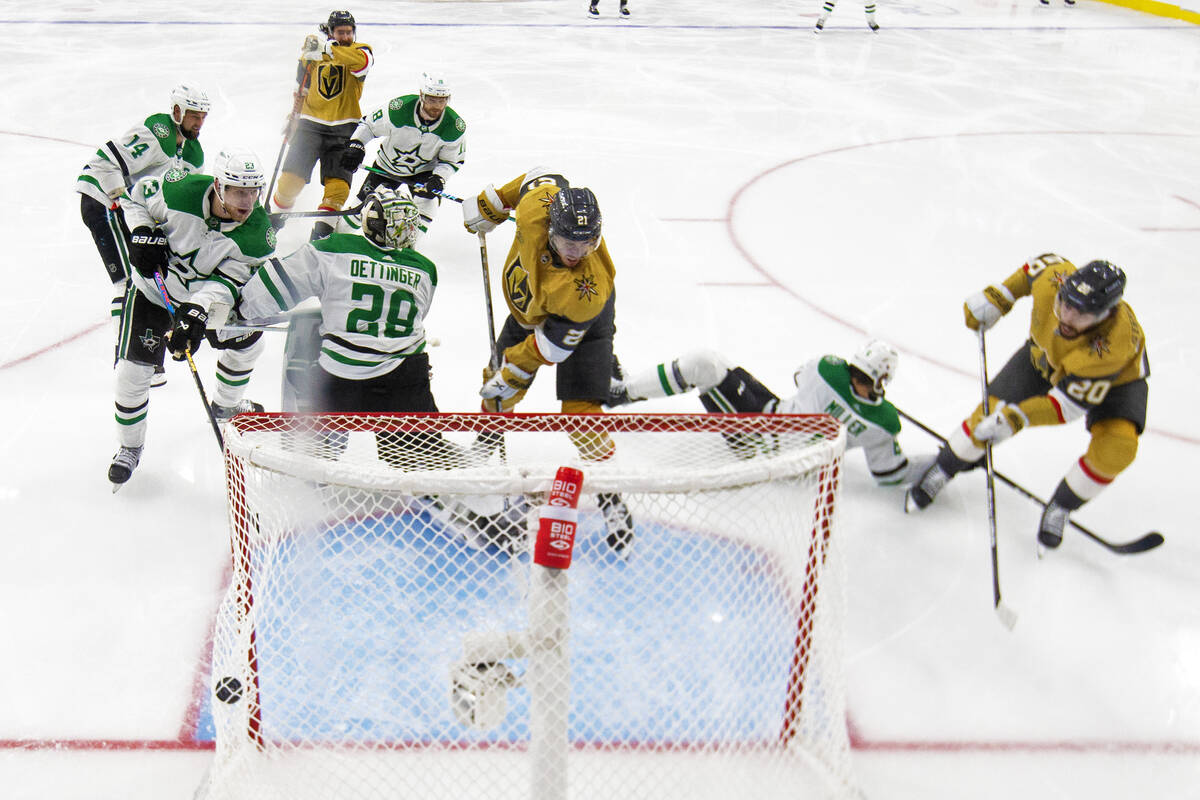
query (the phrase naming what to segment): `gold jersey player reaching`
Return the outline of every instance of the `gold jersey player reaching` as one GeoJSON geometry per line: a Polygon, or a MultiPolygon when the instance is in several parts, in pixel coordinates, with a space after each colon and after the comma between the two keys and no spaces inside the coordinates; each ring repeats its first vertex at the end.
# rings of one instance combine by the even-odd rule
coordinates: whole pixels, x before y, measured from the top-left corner
{"type": "Polygon", "coordinates": [[[1069,514],[1096,496],[1133,462],[1146,419],[1149,367],[1144,334],[1130,306],[1123,301],[1126,273],[1108,261],[1092,261],[1080,269],[1057,254],[1044,254],[1031,260],[1003,281],[969,297],[963,306],[967,326],[974,330],[987,330],[1010,310],[1017,298],[1033,297],[1029,339],[987,385],[992,413],[984,418],[981,403],[950,437],[935,461],[906,496],[906,510],[924,509],[955,474],[978,465],[985,454],[984,444],[1001,442],[1027,427],[1065,424],[1084,416],[1091,436],[1087,451],[1068,470],[1041,516],[1037,540],[1048,549],[1059,546],[1069,514]]]}
{"type": "MultiPolygon", "coordinates": [[[[498,188],[490,185],[463,203],[464,226],[474,234],[487,234],[514,213],[517,230],[502,269],[501,281],[509,313],[497,340],[503,359],[497,370],[487,369],[480,393],[485,410],[511,411],[521,400],[542,366],[556,366],[556,392],[563,414],[601,413],[614,371],[613,338],[615,331],[615,269],[601,232],[602,218],[594,192],[585,188],[573,188],[563,176],[543,168],[533,168],[498,188]]],[[[619,494],[601,492],[597,498],[606,521],[609,546],[622,551],[633,541],[632,517],[619,494]]],[[[615,447],[609,435],[603,434],[572,434],[571,439],[582,458],[596,462],[611,457],[615,447]]]]}

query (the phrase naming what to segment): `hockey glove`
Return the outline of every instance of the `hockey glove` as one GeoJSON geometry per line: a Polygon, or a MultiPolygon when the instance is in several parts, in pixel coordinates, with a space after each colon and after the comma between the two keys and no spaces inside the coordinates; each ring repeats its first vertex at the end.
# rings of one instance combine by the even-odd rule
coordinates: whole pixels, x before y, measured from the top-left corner
{"type": "Polygon", "coordinates": [[[444,188],[445,184],[443,177],[436,175],[430,175],[423,186],[417,185],[413,187],[413,195],[424,198],[432,198],[438,196],[444,188]]]}
{"type": "Polygon", "coordinates": [[[323,54],[323,49],[322,44],[316,35],[309,34],[305,39],[300,55],[300,59],[304,61],[321,61],[323,54]]]}
{"type": "Polygon", "coordinates": [[[133,266],[143,277],[153,280],[154,274],[166,271],[169,251],[166,236],[160,228],[151,229],[147,226],[139,226],[130,233],[129,258],[133,266]]]}
{"type": "Polygon", "coordinates": [[[182,303],[176,310],[175,319],[169,343],[169,348],[174,355],[180,356],[187,352],[195,353],[204,339],[208,315],[201,306],[191,303],[182,303]]]}
{"type": "Polygon", "coordinates": [[[1028,423],[1028,419],[1018,406],[1001,401],[994,412],[982,419],[975,427],[971,434],[973,439],[981,443],[989,441],[996,444],[1008,439],[1023,428],[1028,423]]]}
{"type": "Polygon", "coordinates": [[[1014,300],[1008,289],[1002,286],[989,286],[982,291],[968,297],[964,303],[964,314],[966,326],[972,330],[987,331],[1005,314],[1012,308],[1014,300]]]}
{"type": "Polygon", "coordinates": [[[345,170],[352,172],[357,170],[364,160],[365,156],[365,145],[361,142],[352,138],[340,154],[340,166],[345,170]]]}
{"type": "Polygon", "coordinates": [[[507,219],[507,212],[503,202],[493,186],[489,184],[476,197],[466,198],[462,204],[464,223],[464,227],[472,233],[487,233],[491,231],[507,219]]]}
{"type": "Polygon", "coordinates": [[[526,371],[505,359],[502,363],[499,370],[493,370],[489,367],[484,369],[484,382],[479,394],[483,399],[502,401],[508,400],[528,389],[536,373],[526,371]]]}

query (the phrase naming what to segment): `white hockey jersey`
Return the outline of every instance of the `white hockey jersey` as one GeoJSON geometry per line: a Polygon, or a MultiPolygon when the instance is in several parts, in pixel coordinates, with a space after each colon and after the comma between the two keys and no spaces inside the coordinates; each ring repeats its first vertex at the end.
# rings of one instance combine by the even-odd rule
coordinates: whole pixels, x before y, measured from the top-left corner
{"type": "MultiPolygon", "coordinates": [[[[233,305],[238,288],[247,281],[255,268],[274,251],[276,235],[262,207],[257,204],[245,222],[224,221],[212,215],[213,178],[204,174],[188,175],[172,169],[161,179],[149,177],[138,181],[120,202],[127,228],[131,231],[140,226],[163,229],[170,249],[167,272],[163,276],[168,295],[175,306],[187,300],[209,309],[215,303],[233,305]]],[[[140,291],[159,306],[164,305],[158,287],[130,265],[128,272],[140,291]]]]}
{"type": "Polygon", "coordinates": [[[883,397],[871,402],[856,395],[851,385],[848,364],[839,357],[828,355],[801,366],[793,375],[797,390],[795,394],[779,403],[775,410],[779,413],[809,414],[826,413],[834,417],[847,429],[847,448],[863,448],[869,469],[878,483],[886,485],[900,483],[907,479],[908,462],[896,439],[900,429],[899,415],[894,406],[883,397]]]}
{"type": "Polygon", "coordinates": [[[330,374],[358,381],[383,375],[398,367],[405,357],[422,352],[426,345],[423,321],[430,308],[438,280],[435,265],[413,249],[382,250],[361,235],[336,233],[308,244],[283,259],[271,258],[241,290],[237,312],[246,319],[271,316],[293,308],[307,298],[317,296],[321,305],[321,346],[318,364],[330,374]]]}
{"type": "Polygon", "coordinates": [[[431,171],[446,181],[460,169],[465,159],[465,121],[448,106],[437,121],[428,125],[420,118],[417,111],[418,95],[406,95],[392,99],[387,107],[378,109],[362,119],[352,137],[365,145],[372,139],[383,137],[375,161],[376,167],[396,177],[402,178],[431,171]]]}
{"type": "Polygon", "coordinates": [[[178,169],[184,173],[197,172],[202,169],[204,158],[202,147],[196,139],[185,139],[182,145],[177,144],[178,127],[170,115],[163,113],[149,116],[142,124],[134,126],[121,137],[105,143],[83,168],[77,180],[76,191],[89,196],[106,206],[110,204],[109,193],[119,189],[125,189],[144,177],[162,177],[169,169],[178,169]]]}

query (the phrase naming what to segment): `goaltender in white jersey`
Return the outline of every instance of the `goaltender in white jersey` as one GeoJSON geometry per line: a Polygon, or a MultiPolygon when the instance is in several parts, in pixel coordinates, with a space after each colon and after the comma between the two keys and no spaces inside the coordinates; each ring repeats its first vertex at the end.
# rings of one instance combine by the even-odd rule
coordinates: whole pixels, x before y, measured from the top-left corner
{"type": "MultiPolygon", "coordinates": [[[[874,480],[881,485],[909,484],[929,462],[924,458],[917,467],[912,466],[897,441],[901,421],[894,405],[884,398],[885,387],[895,373],[898,357],[894,347],[876,339],[862,346],[848,361],[830,354],[804,364],[794,372],[795,394],[782,400],[752,375],[711,350],[691,353],[635,376],[615,381],[608,405],[613,406],[642,399],[663,397],[698,389],[703,406],[710,412],[741,413],[831,414],[847,429],[847,449],[862,448],[874,480]]],[[[730,446],[746,457],[754,456],[755,440],[727,436],[730,446]]]]}
{"type": "MultiPolygon", "coordinates": [[[[410,247],[416,235],[417,210],[405,186],[397,193],[383,187],[368,197],[362,212],[361,235],[340,232],[309,243],[285,258],[271,258],[241,290],[236,311],[244,318],[268,317],[293,308],[309,297],[320,299],[321,316],[318,366],[327,374],[346,381],[365,382],[397,372],[411,357],[424,356],[426,345],[424,319],[432,304],[437,282],[437,270],[431,261],[410,247]]],[[[370,410],[334,408],[341,404],[325,402],[318,405],[321,410],[370,410]]],[[[381,410],[437,410],[395,407],[381,410]]],[[[427,357],[425,368],[416,372],[428,376],[427,357]]]]}

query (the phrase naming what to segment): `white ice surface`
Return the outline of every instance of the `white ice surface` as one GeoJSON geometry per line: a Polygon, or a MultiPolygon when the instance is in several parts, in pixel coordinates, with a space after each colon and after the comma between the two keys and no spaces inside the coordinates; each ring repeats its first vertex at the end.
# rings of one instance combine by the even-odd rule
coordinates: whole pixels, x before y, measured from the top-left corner
{"type": "MultiPolygon", "coordinates": [[[[977,475],[958,479],[925,515],[904,517],[898,491],[875,489],[858,453],[848,456],[840,532],[850,553],[847,688],[858,772],[870,798],[1200,798],[1200,556],[1192,495],[1200,426],[1191,415],[1200,354],[1190,330],[1200,241],[1200,28],[1085,0],[1072,9],[1028,0],[880,1],[880,34],[868,33],[856,0],[842,0],[821,37],[811,35],[819,0],[631,0],[634,18],[618,23],[613,0],[603,0],[601,21],[586,20],[583,1],[369,2],[351,7],[379,58],[364,95],[364,111],[414,89],[419,72],[436,65],[455,82],[453,105],[470,124],[468,164],[447,189],[462,196],[545,163],[597,191],[619,276],[617,349],[628,367],[647,366],[699,345],[718,348],[782,394],[797,363],[824,352],[849,353],[867,333],[891,339],[903,353],[891,399],[938,430],[948,431],[978,400],[977,346],[960,321],[963,296],[1005,276],[1028,255],[1053,249],[1078,262],[1107,257],[1129,272],[1128,298],[1147,332],[1153,371],[1149,424],[1136,461],[1078,520],[1115,541],[1160,529],[1168,544],[1149,555],[1115,557],[1077,534],[1041,562],[1033,554],[1034,505],[998,486],[1000,582],[1020,621],[1008,634],[992,612],[983,483],[977,475]]],[[[207,87],[215,105],[201,138],[211,158],[224,144],[247,144],[273,164],[299,44],[330,7],[301,3],[0,3],[11,80],[0,98],[7,288],[0,300],[0,413],[8,424],[0,453],[0,798],[188,798],[210,756],[207,752],[87,750],[88,742],[177,742],[185,722],[226,559],[221,465],[189,372],[172,362],[168,386],[153,391],[146,456],[128,487],[113,496],[104,473],[115,446],[107,286],[71,187],[94,148],[165,105],[170,86],[185,77],[207,87]]],[[[440,266],[439,292],[427,326],[443,343],[432,351],[435,393],[442,410],[472,410],[486,349],[477,248],[451,206],[438,217],[424,250],[440,266]]],[[[998,451],[999,469],[1045,496],[1087,443],[1079,424],[1024,434],[998,451]]],[[[989,337],[993,372],[1025,336],[1028,300],[989,337]]],[[[249,395],[278,408],[280,336],[255,371],[249,395]]],[[[549,376],[537,382],[522,410],[555,409],[549,376]]],[[[933,451],[932,439],[908,425],[901,441],[912,454],[933,451]]],[[[302,243],[308,226],[293,221],[282,235],[282,253],[302,243]]],[[[644,404],[645,410],[697,410],[694,397],[644,404]]],[[[206,348],[197,361],[210,387],[214,360],[206,348]]],[[[498,264],[508,235],[496,234],[492,260],[498,264]]]]}

